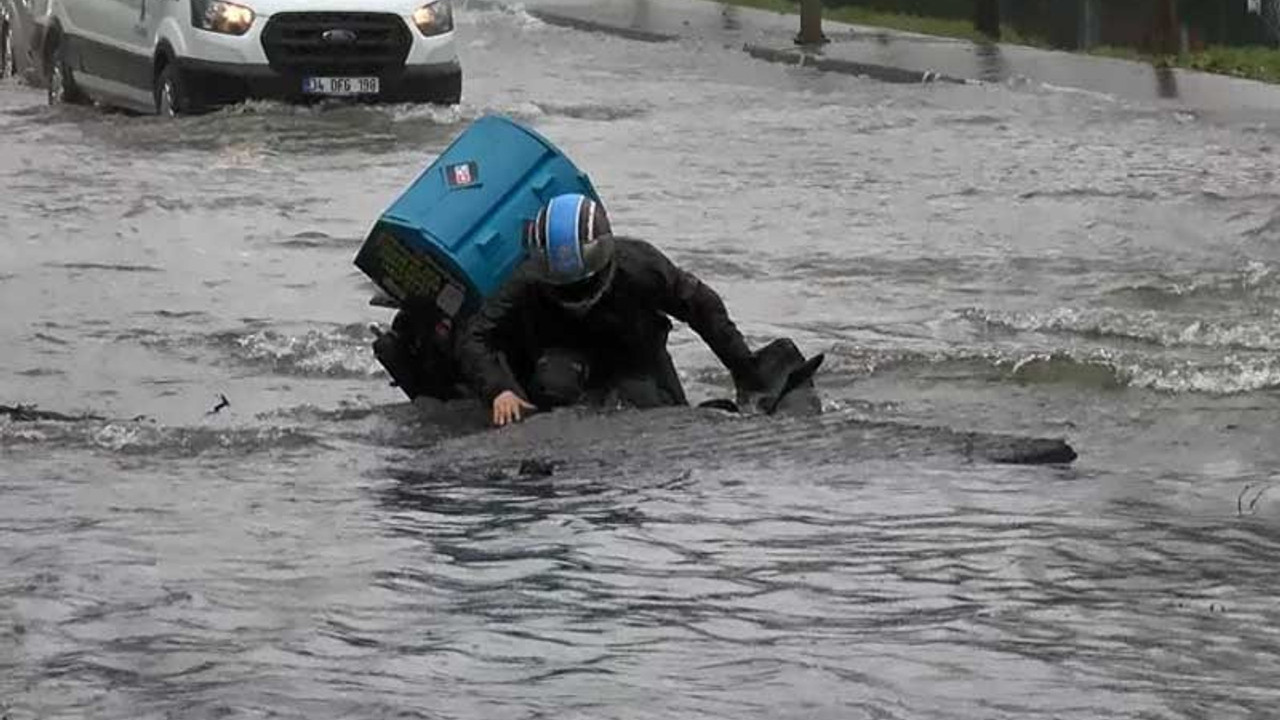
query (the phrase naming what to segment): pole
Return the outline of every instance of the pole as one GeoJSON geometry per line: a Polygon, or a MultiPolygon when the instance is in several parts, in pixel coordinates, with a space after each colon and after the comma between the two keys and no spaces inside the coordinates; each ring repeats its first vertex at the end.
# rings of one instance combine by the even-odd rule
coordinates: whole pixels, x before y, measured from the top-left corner
{"type": "Polygon", "coordinates": [[[974,26],[976,31],[991,40],[998,41],[1001,37],[1000,7],[999,0],[975,0],[974,26]]]}
{"type": "Polygon", "coordinates": [[[1175,55],[1179,54],[1181,42],[1176,4],[1176,0],[1161,0],[1158,4],[1157,31],[1158,45],[1157,52],[1164,55],[1175,55]]]}
{"type": "Polygon", "coordinates": [[[1080,50],[1089,50],[1097,46],[1100,40],[1100,27],[1099,0],[1082,0],[1081,15],[1081,30],[1078,44],[1080,50]]]}
{"type": "Polygon", "coordinates": [[[822,31],[822,0],[800,0],[800,31],[794,42],[799,45],[821,45],[829,41],[822,31]]]}

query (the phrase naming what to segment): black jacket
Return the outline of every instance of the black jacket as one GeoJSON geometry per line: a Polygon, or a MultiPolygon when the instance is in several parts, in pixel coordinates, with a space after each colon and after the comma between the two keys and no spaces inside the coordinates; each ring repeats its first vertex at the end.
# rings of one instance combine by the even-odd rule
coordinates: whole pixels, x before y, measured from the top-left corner
{"type": "Polygon", "coordinates": [[[551,298],[546,285],[538,281],[529,264],[522,266],[461,330],[458,337],[458,360],[486,403],[508,389],[528,398],[524,388],[540,355],[549,348],[570,348],[586,354],[591,368],[590,385],[600,387],[633,373],[644,373],[665,358],[667,336],[672,326],[668,315],[689,324],[733,375],[736,383],[749,383],[753,365],[750,349],[715,292],[690,273],[676,266],[659,250],[645,241],[615,238],[616,269],[610,288],[584,316],[573,315],[551,298]]]}

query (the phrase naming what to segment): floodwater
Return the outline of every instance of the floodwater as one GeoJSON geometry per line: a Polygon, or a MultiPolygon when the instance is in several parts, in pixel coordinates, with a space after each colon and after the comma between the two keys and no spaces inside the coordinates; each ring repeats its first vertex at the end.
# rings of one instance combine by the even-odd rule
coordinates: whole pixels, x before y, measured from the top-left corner
{"type": "MultiPolygon", "coordinates": [[[[99,416],[73,423],[0,421],[0,718],[37,718],[1056,718],[1266,718],[1280,705],[1280,579],[1273,567],[1280,545],[1280,187],[1275,127],[1229,124],[1038,85],[902,86],[773,65],[707,43],[644,43],[544,25],[516,11],[460,11],[467,84],[460,109],[250,106],[173,122],[82,108],[46,109],[41,90],[0,83],[0,403],[99,416]],[[739,420],[702,432],[660,414],[588,420],[557,412],[510,431],[476,432],[443,412],[415,413],[388,384],[369,351],[367,323],[389,321],[351,261],[370,222],[455,134],[484,112],[503,112],[545,133],[592,175],[621,231],[651,239],[721,292],[754,345],[782,335],[828,360],[818,379],[829,412],[820,424],[739,420]],[[894,434],[843,430],[842,420],[1066,437],[1082,455],[1071,467],[1000,466],[894,434]],[[577,459],[549,473],[517,462],[552,436],[577,459]]],[[[696,337],[681,329],[672,347],[694,401],[726,394],[728,379],[696,337]]]]}

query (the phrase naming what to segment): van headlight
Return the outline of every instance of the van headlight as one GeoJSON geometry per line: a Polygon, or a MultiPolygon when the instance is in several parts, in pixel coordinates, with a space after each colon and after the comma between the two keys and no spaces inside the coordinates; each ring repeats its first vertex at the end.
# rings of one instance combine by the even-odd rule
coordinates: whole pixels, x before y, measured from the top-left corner
{"type": "Polygon", "coordinates": [[[192,22],[196,28],[218,33],[238,36],[243,35],[250,29],[255,17],[253,10],[247,6],[223,0],[191,0],[192,22]]]}
{"type": "Polygon", "coordinates": [[[453,27],[452,9],[450,0],[436,0],[417,9],[413,14],[414,23],[422,34],[427,37],[438,35],[451,31],[453,27]]]}

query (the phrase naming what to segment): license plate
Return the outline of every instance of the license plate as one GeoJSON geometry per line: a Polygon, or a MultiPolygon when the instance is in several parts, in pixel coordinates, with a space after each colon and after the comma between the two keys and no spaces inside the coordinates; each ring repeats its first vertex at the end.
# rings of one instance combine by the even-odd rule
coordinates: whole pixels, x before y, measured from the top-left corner
{"type": "Polygon", "coordinates": [[[379,77],[306,77],[303,82],[303,92],[307,94],[342,96],[377,94],[380,89],[379,77]]]}

